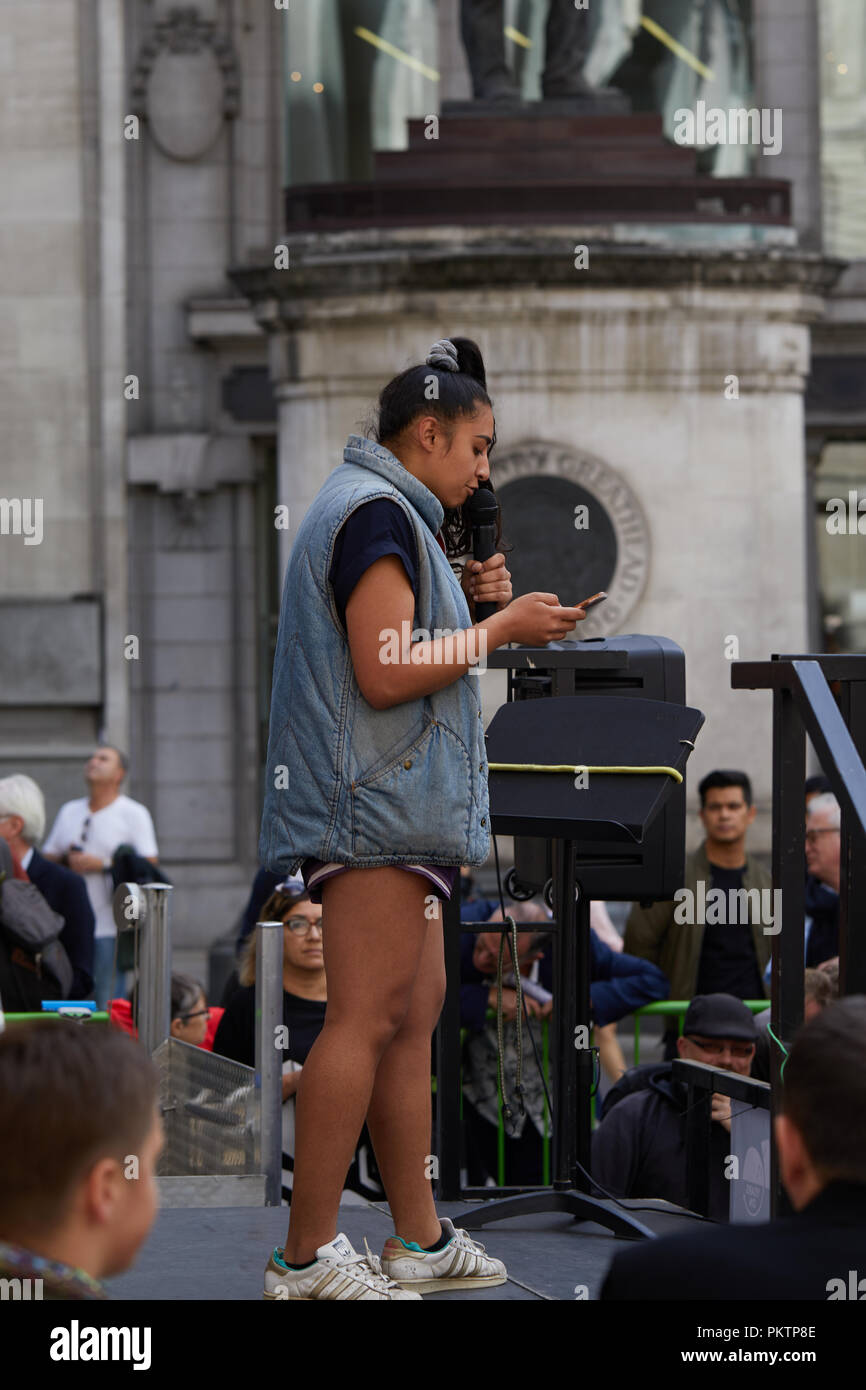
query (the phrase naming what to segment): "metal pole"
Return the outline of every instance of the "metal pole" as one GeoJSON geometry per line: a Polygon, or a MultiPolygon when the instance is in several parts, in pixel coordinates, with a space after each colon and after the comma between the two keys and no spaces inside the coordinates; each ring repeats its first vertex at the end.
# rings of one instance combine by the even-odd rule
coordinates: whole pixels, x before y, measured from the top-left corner
{"type": "Polygon", "coordinates": [[[171,1019],[171,962],[170,895],[173,887],[168,884],[154,883],[141,886],[145,907],[140,926],[140,955],[137,993],[138,1033],[141,1042],[150,1054],[169,1036],[171,1019]]]}
{"type": "Polygon", "coordinates": [[[283,922],[256,923],[255,969],[256,973],[256,1021],[255,1068],[260,1101],[261,1169],[265,1176],[265,1206],[279,1206],[281,1201],[282,1141],[282,1049],[287,1040],[283,1036],[283,922]]]}
{"type": "Polygon", "coordinates": [[[461,918],[462,890],[459,874],[451,898],[443,905],[444,949],[447,985],[446,997],[437,1027],[436,1151],[439,1161],[438,1196],[440,1200],[458,1200],[461,1196],[461,1161],[460,1072],[461,1050],[460,1036],[461,1022],[460,1010],[461,918]]]}
{"type": "MultiPolygon", "coordinates": [[[[788,689],[773,690],[773,785],[772,800],[773,825],[772,868],[774,889],[781,889],[782,929],[773,939],[771,985],[771,1027],[787,1049],[803,1019],[804,983],[805,882],[803,868],[805,860],[805,820],[803,794],[805,775],[805,732],[792,692],[788,689]]],[[[781,1181],[775,1132],[771,1124],[771,1213],[776,1218],[790,1213],[787,1196],[781,1181]]],[[[770,1052],[773,1120],[781,1109],[783,1056],[774,1041],[770,1052]]]]}
{"type": "Polygon", "coordinates": [[[581,889],[578,903],[575,873],[575,844],[573,840],[555,838],[552,843],[554,914],[558,929],[554,937],[554,962],[553,1065],[554,1073],[552,1131],[552,1185],[555,1190],[587,1189],[587,1178],[577,1168],[576,1159],[587,1170],[589,1166],[590,1101],[592,1054],[588,1048],[578,1049],[576,1030],[579,1025],[590,1028],[588,955],[589,905],[581,889]]]}

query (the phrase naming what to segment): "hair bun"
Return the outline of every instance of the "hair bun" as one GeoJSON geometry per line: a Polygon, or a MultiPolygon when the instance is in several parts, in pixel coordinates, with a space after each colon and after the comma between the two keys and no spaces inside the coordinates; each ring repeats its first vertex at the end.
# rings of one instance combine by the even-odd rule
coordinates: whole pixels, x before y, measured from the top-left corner
{"type": "Polygon", "coordinates": [[[452,372],[460,372],[457,349],[451,339],[442,339],[436,341],[431,347],[425,360],[426,365],[452,372]]]}

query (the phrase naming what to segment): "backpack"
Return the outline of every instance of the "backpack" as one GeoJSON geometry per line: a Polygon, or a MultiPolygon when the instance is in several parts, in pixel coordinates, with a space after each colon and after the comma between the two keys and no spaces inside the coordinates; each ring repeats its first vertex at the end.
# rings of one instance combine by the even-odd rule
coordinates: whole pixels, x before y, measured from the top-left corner
{"type": "Polygon", "coordinates": [[[113,855],[111,872],[115,890],[121,883],[128,882],[140,884],[159,883],[172,883],[159,865],[154,865],[147,859],[139,855],[132,845],[125,843],[117,847],[113,855]]]}
{"type": "MultiPolygon", "coordinates": [[[[114,889],[123,883],[133,883],[141,885],[152,883],[171,883],[171,881],[158,865],[154,865],[146,858],[140,856],[131,844],[123,843],[114,852],[111,869],[114,889]]],[[[137,926],[131,923],[128,927],[118,932],[116,964],[118,972],[125,972],[134,969],[136,962],[136,938],[137,926]]]]}
{"type": "Polygon", "coordinates": [[[11,852],[6,841],[0,838],[0,999],[5,1012],[40,1012],[42,999],[63,999],[69,997],[73,980],[73,971],[66,950],[58,938],[65,925],[64,917],[52,910],[35,884],[14,878],[11,852]]]}

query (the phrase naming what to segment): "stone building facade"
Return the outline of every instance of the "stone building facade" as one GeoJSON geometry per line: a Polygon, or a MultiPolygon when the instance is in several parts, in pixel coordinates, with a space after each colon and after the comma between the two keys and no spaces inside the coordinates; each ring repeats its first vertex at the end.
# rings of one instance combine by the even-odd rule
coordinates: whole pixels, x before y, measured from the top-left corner
{"type": "MultiPolygon", "coordinates": [[[[763,240],[679,239],[639,225],[496,227],[285,235],[282,196],[294,128],[285,119],[294,71],[285,8],[262,0],[71,0],[2,5],[0,159],[5,195],[0,211],[0,444],[4,500],[0,541],[0,772],[26,771],[43,784],[51,817],[62,800],[82,792],[81,765],[94,739],[105,738],[131,751],[130,793],[151,807],[166,868],[173,878],[179,961],[200,968],[205,947],[232,925],[253,876],[278,585],[295,527],[352,431],[363,429],[380,386],[445,331],[477,336],[488,357],[505,488],[545,475],[586,490],[633,544],[633,568],[620,574],[593,630],[663,633],[686,648],[689,699],[709,715],[693,772],[732,762],[753,769],[762,815],[759,843],[768,846],[769,699],[729,690],[730,654],[756,658],[821,640],[812,489],[826,444],[864,439],[863,400],[843,387],[866,357],[866,287],[862,263],[835,261],[822,241],[818,0],[754,0],[754,99],[784,110],[788,137],[771,173],[793,181],[793,226],[763,240]],[[29,544],[23,526],[25,501],[42,500],[42,542],[29,544]],[[577,280],[569,248],[591,243],[593,276],[577,280]],[[278,271],[275,251],[286,244],[291,265],[278,271]]],[[[453,0],[434,9],[440,99],[469,93],[453,0]]],[[[484,697],[491,714],[503,693],[489,672],[484,697]]],[[[566,568],[562,597],[580,598],[566,568]]],[[[345,4],[360,24],[370,6],[345,4]]]]}

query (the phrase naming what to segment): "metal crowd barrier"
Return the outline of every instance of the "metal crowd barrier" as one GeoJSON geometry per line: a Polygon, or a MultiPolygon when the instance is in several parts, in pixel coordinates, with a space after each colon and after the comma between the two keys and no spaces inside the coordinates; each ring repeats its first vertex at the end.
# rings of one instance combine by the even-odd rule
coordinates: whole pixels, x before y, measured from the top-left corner
{"type": "MultiPolygon", "coordinates": [[[[746,1077],[703,1063],[690,1060],[676,1059],[673,1064],[673,1077],[684,1082],[688,1089],[686,1116],[686,1175],[689,1209],[706,1216],[709,1208],[710,1148],[712,1093],[719,1093],[741,1103],[744,1112],[769,1112],[771,1108],[771,1087],[769,1083],[746,1077]]],[[[746,1219],[769,1219],[769,1170],[760,1160],[760,1139],[751,1146],[756,1168],[749,1183],[751,1211],[746,1219]],[[762,1195],[761,1189],[766,1189],[766,1200],[762,1195]]],[[[737,1112],[732,1111],[730,1146],[732,1158],[737,1156],[738,1141],[735,1127],[737,1112]]],[[[768,1157],[770,1145],[770,1122],[768,1113],[765,1123],[768,1157]]],[[[731,1195],[735,1195],[732,1184],[731,1195]]]]}
{"type": "Polygon", "coordinates": [[[121,884],[115,892],[114,909],[118,930],[133,923],[139,933],[138,1038],[153,1055],[160,1072],[160,1102],[167,1139],[158,1164],[158,1179],[163,1206],[280,1205],[281,1194],[281,1094],[282,1048],[278,1033],[283,1017],[282,961],[283,939],[282,922],[261,922],[256,924],[256,1063],[254,1069],[170,1037],[171,932],[170,927],[170,884],[141,885],[121,884]]]}
{"type": "Polygon", "coordinates": [[[158,1161],[157,1171],[162,1202],[167,1206],[240,1206],[265,1204],[265,1178],[262,1168],[255,1069],[169,1036],[152,1054],[160,1075],[160,1106],[164,1130],[164,1146],[158,1161]]]}
{"type": "MultiPolygon", "coordinates": [[[[282,1135],[282,1040],[279,1035],[283,1022],[283,931],[281,922],[256,923],[256,1022],[255,1067],[249,1067],[170,1036],[171,1008],[171,886],[166,884],[123,884],[115,890],[113,909],[117,929],[137,931],[138,979],[136,1025],[139,1040],[152,1056],[159,1072],[159,1102],[166,1140],[157,1165],[157,1180],[163,1206],[277,1206],[281,1200],[282,1135]]],[[[40,1013],[6,1014],[6,1022],[63,1016],[58,1010],[40,1013]]],[[[109,1014],[101,1011],[78,1016],[84,1021],[109,1023],[109,1014]]]]}
{"type": "Polygon", "coordinates": [[[259,922],[256,926],[256,1026],[254,1069],[170,1037],[170,885],[120,885],[115,894],[115,916],[119,926],[118,902],[125,903],[127,922],[134,921],[139,932],[139,981],[137,993],[139,1038],[153,1055],[160,1072],[160,1104],[167,1139],[156,1169],[161,1199],[164,1206],[277,1206],[281,1200],[282,1131],[282,1042],[278,1033],[283,1021],[282,955],[283,937],[282,922],[259,922]]]}

